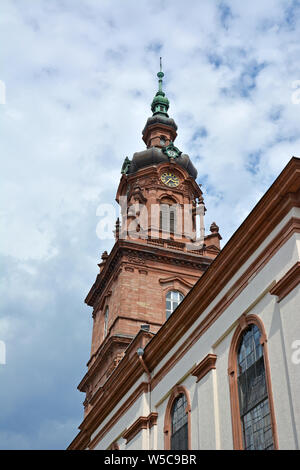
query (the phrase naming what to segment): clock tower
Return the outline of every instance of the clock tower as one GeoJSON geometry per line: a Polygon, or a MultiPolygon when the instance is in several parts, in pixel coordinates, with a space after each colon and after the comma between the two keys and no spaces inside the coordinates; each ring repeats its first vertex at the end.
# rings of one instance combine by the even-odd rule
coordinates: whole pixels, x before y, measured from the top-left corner
{"type": "Polygon", "coordinates": [[[121,171],[121,175],[116,197],[121,209],[121,220],[117,219],[115,233],[115,243],[110,253],[104,252],[99,266],[100,271],[85,300],[87,304],[93,308],[93,327],[91,355],[87,365],[89,369],[77,388],[87,395],[84,403],[85,417],[94,406],[93,398],[99,391],[122,359],[125,354],[131,354],[131,349],[145,346],[168,319],[178,305],[220,251],[220,239],[219,228],[214,222],[211,226],[209,235],[204,233],[204,216],[205,210],[202,191],[196,180],[197,171],[189,157],[173,144],[177,136],[177,124],[168,116],[169,101],[163,90],[162,82],[164,75],[161,65],[158,74],[158,90],[151,104],[152,116],[148,118],[141,135],[147,148],[134,154],[131,159],[125,158],[121,171]]]}

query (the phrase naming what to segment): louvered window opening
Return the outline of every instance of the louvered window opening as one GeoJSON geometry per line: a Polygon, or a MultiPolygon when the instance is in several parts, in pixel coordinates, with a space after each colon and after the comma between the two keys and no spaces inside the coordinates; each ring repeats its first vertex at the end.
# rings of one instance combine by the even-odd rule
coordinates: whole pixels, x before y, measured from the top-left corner
{"type": "Polygon", "coordinates": [[[160,229],[165,232],[172,234],[176,233],[175,232],[175,226],[176,216],[175,211],[176,209],[171,206],[166,205],[168,204],[162,204],[160,208],[160,229]]]}

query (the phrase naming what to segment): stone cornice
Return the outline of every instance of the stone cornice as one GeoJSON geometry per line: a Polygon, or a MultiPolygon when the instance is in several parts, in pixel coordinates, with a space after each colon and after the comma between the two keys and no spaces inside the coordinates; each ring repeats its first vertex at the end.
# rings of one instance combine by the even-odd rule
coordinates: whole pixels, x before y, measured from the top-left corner
{"type": "Polygon", "coordinates": [[[191,375],[196,376],[197,378],[196,382],[200,381],[209,371],[216,368],[215,363],[216,365],[217,356],[214,354],[209,354],[192,370],[191,375]]]}
{"type": "Polygon", "coordinates": [[[278,298],[278,303],[289,294],[300,282],[300,262],[297,262],[275,285],[270,291],[271,295],[276,295],[278,298]]]}
{"type": "Polygon", "coordinates": [[[136,436],[141,430],[150,428],[154,425],[156,425],[157,421],[158,413],[151,412],[153,413],[150,414],[146,417],[142,416],[137,419],[123,434],[122,437],[126,440],[126,444],[136,436]]]}
{"type": "Polygon", "coordinates": [[[179,276],[170,276],[172,277],[164,278],[160,278],[159,280],[160,284],[167,284],[171,282],[178,281],[179,283],[184,285],[189,288],[189,289],[193,287],[193,284],[192,284],[187,281],[183,279],[179,276]]]}
{"type": "Polygon", "coordinates": [[[201,254],[190,253],[186,252],[173,250],[162,246],[156,246],[145,243],[137,242],[126,240],[117,240],[112,250],[107,259],[104,267],[100,274],[97,276],[96,280],[86,298],[85,301],[89,306],[95,306],[95,304],[99,302],[99,294],[105,294],[105,288],[110,280],[111,274],[117,272],[120,268],[122,259],[126,256],[129,257],[128,261],[134,263],[141,263],[141,260],[149,261],[158,260],[165,263],[170,263],[176,265],[180,264],[204,271],[211,262],[212,259],[201,254]]]}

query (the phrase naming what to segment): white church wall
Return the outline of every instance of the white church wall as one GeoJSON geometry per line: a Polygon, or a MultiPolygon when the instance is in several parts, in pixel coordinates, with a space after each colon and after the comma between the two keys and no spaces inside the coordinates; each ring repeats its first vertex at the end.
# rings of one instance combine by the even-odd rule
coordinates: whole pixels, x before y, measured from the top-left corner
{"type": "MultiPolygon", "coordinates": [[[[281,325],[282,357],[281,359],[284,365],[284,375],[287,386],[286,395],[282,394],[282,403],[289,402],[290,406],[291,424],[293,432],[293,438],[289,440],[287,434],[282,432],[285,448],[289,448],[294,441],[295,447],[300,448],[300,360],[300,289],[299,285],[294,289],[283,299],[276,306],[281,325]]],[[[280,423],[284,418],[280,411],[279,418],[280,423]]]]}
{"type": "Polygon", "coordinates": [[[123,450],[148,450],[149,448],[149,443],[148,439],[149,433],[148,435],[148,430],[144,429],[143,429],[127,443],[125,449],[123,450]]]}
{"type": "Polygon", "coordinates": [[[197,401],[195,404],[195,411],[192,417],[197,423],[197,432],[192,432],[192,443],[195,449],[215,449],[216,447],[215,425],[214,396],[213,387],[214,389],[213,380],[213,375],[211,371],[199,381],[196,386],[196,392],[194,395],[197,401]]]}
{"type": "Polygon", "coordinates": [[[231,411],[228,374],[228,358],[232,334],[229,334],[222,339],[214,348],[214,352],[217,356],[216,368],[217,384],[216,391],[218,406],[218,413],[219,417],[218,422],[219,427],[216,430],[219,436],[219,448],[225,450],[230,450],[233,448],[232,433],[231,411]]]}

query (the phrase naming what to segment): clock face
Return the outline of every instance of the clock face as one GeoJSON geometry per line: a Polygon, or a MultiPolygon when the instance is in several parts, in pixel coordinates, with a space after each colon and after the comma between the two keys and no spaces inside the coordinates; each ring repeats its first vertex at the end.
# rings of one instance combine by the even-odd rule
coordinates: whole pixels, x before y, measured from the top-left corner
{"type": "Polygon", "coordinates": [[[178,154],[173,150],[167,150],[167,152],[168,156],[173,157],[174,157],[178,154]]]}
{"type": "Polygon", "coordinates": [[[161,181],[166,185],[170,187],[176,187],[178,186],[180,182],[179,177],[170,172],[166,172],[161,175],[161,181]]]}

